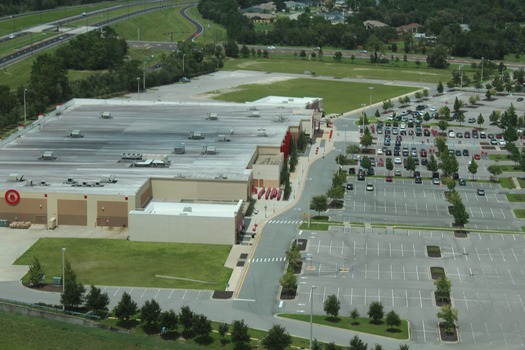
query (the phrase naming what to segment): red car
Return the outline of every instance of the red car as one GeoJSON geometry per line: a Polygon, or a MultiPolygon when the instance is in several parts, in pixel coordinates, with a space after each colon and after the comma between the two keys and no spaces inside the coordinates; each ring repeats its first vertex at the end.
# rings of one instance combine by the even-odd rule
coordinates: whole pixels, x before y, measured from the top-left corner
{"type": "Polygon", "coordinates": [[[426,158],[427,156],[427,151],[424,149],[423,148],[420,152],[420,154],[422,158],[426,158]]]}
{"type": "Polygon", "coordinates": [[[481,158],[479,154],[475,154],[474,157],[475,160],[480,160],[481,158]]]}
{"type": "Polygon", "coordinates": [[[387,176],[386,178],[386,182],[393,182],[393,180],[392,176],[387,176]]]}

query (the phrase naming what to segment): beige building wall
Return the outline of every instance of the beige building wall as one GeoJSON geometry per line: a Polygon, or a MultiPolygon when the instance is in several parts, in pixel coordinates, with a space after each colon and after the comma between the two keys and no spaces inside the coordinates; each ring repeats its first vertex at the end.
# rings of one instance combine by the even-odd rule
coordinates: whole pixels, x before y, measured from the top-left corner
{"type": "Polygon", "coordinates": [[[182,179],[153,178],[151,181],[151,187],[154,200],[180,201],[181,199],[206,201],[229,200],[236,201],[241,199],[246,201],[250,194],[249,181],[233,181],[228,179],[222,180],[212,180],[182,179]]]}
{"type": "Polygon", "coordinates": [[[155,242],[170,242],[232,245],[236,243],[236,217],[211,217],[172,215],[158,215],[139,212],[132,212],[129,214],[130,230],[130,240],[134,241],[155,242]]]}

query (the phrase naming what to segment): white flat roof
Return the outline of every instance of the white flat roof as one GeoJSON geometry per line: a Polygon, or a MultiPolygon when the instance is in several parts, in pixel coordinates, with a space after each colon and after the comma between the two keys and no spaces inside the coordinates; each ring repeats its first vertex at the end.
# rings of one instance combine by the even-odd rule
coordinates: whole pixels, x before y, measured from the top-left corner
{"type": "Polygon", "coordinates": [[[172,216],[181,215],[199,217],[213,217],[234,218],[242,202],[241,200],[236,204],[214,204],[192,203],[180,203],[158,202],[152,202],[142,211],[132,211],[131,214],[148,215],[152,214],[155,215],[167,215],[172,216]]]}

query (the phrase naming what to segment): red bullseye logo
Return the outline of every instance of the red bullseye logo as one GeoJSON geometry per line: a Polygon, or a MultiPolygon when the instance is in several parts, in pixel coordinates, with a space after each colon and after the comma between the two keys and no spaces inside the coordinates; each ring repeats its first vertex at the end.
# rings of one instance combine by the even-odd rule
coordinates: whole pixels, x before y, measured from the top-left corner
{"type": "Polygon", "coordinates": [[[11,189],[11,190],[6,191],[5,196],[4,196],[7,203],[11,205],[15,205],[19,203],[20,199],[20,194],[15,190],[11,189]]]}

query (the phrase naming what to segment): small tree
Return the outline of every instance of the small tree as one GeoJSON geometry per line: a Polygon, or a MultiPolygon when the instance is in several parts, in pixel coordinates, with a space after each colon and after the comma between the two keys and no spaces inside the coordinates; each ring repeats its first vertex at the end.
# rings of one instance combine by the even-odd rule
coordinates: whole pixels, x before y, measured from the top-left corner
{"type": "Polygon", "coordinates": [[[490,165],[487,169],[493,176],[494,177],[494,181],[497,181],[497,176],[501,174],[502,173],[502,169],[501,166],[494,164],[492,165],[490,165]]]}
{"type": "Polygon", "coordinates": [[[141,313],[140,317],[142,321],[146,322],[147,325],[150,326],[155,324],[158,323],[160,317],[161,311],[161,309],[157,301],[153,299],[149,300],[147,300],[144,304],[141,309],[141,313]]]}
{"type": "Polygon", "coordinates": [[[442,306],[440,312],[438,312],[437,317],[443,320],[443,321],[445,328],[446,333],[450,334],[454,333],[455,329],[455,322],[457,322],[458,318],[458,314],[456,309],[452,308],[450,304],[445,304],[447,305],[442,306]]]}
{"type": "Polygon", "coordinates": [[[89,310],[96,311],[103,310],[107,310],[109,303],[109,298],[107,293],[102,293],[101,289],[91,285],[90,290],[86,296],[85,301],[85,307],[89,310]]]}
{"type": "Polygon", "coordinates": [[[136,314],[138,310],[137,305],[131,298],[130,294],[124,292],[121,299],[117,305],[114,309],[114,313],[117,318],[122,321],[129,321],[130,317],[136,314]]]}
{"type": "Polygon", "coordinates": [[[444,87],[442,82],[440,81],[439,80],[437,87],[437,92],[440,94],[442,94],[444,90],[444,87]]]}
{"type": "Polygon", "coordinates": [[[222,339],[224,339],[225,336],[228,331],[229,327],[230,326],[226,323],[219,323],[218,328],[218,332],[222,339]]]}
{"type": "Polygon", "coordinates": [[[469,165],[468,166],[468,170],[472,175],[472,179],[474,179],[474,175],[477,173],[478,167],[477,163],[473,157],[469,165]]]}
{"type": "Polygon", "coordinates": [[[29,274],[29,284],[30,286],[39,287],[41,282],[43,279],[45,275],[44,269],[43,268],[38,257],[36,255],[29,266],[28,276],[29,274]]]}
{"type": "Polygon", "coordinates": [[[386,325],[391,329],[392,329],[395,327],[399,327],[401,324],[401,320],[399,316],[396,312],[392,310],[386,315],[385,320],[386,325]]]}
{"type": "Polygon", "coordinates": [[[391,158],[388,158],[387,157],[385,166],[388,171],[388,175],[390,175],[390,172],[393,170],[394,166],[391,158]]]}
{"type": "Polygon", "coordinates": [[[291,270],[287,270],[280,279],[279,281],[282,287],[284,292],[288,292],[296,290],[297,286],[297,279],[294,273],[295,272],[291,270]]]}
{"type": "Polygon", "coordinates": [[[436,159],[434,155],[432,154],[427,164],[427,170],[433,172],[437,171],[438,169],[438,164],[436,159]]]}
{"type": "Polygon", "coordinates": [[[360,148],[359,146],[355,144],[350,144],[352,145],[348,145],[346,149],[346,153],[352,155],[352,159],[354,159],[355,155],[359,153],[360,152],[360,148]]]}
{"type": "Polygon", "coordinates": [[[292,339],[291,335],[287,332],[285,328],[280,325],[273,325],[271,329],[269,329],[266,336],[262,339],[261,343],[266,349],[271,350],[284,350],[289,347],[292,343],[292,339]]]}
{"type": "Polygon", "coordinates": [[[448,302],[450,299],[450,294],[452,285],[450,280],[445,276],[444,275],[439,279],[434,282],[434,283],[436,287],[436,294],[441,301],[444,302],[444,301],[448,302]]]}
{"type": "Polygon", "coordinates": [[[328,201],[326,196],[324,195],[320,195],[318,196],[314,196],[311,201],[310,205],[310,209],[316,211],[320,216],[321,211],[326,211],[328,208],[328,201]]]}
{"type": "Polygon", "coordinates": [[[461,197],[458,196],[458,198],[453,204],[452,213],[454,218],[454,222],[456,226],[460,228],[460,231],[469,221],[469,215],[465,208],[465,207],[461,200],[461,197]]]}
{"type": "Polygon", "coordinates": [[[379,323],[380,319],[381,321],[384,315],[382,302],[374,301],[369,306],[368,316],[372,319],[371,323],[379,323]]]}
{"type": "Polygon", "coordinates": [[[291,265],[293,269],[295,269],[299,267],[302,261],[300,251],[296,241],[295,239],[292,243],[291,247],[285,252],[289,265],[291,265]]]}
{"type": "Polygon", "coordinates": [[[168,311],[164,311],[161,313],[159,318],[161,326],[166,328],[167,331],[172,331],[177,329],[178,323],[178,318],[176,313],[171,309],[168,311]]]}
{"type": "Polygon", "coordinates": [[[484,118],[481,113],[480,113],[478,117],[477,118],[477,123],[480,128],[481,128],[481,127],[483,124],[485,120],[484,119],[484,118]]]}
{"type": "Polygon", "coordinates": [[[198,341],[202,341],[208,339],[212,330],[211,320],[210,320],[204,315],[200,314],[198,315],[194,315],[192,323],[192,330],[194,335],[201,339],[198,341]]]}
{"type": "Polygon", "coordinates": [[[191,330],[192,326],[194,313],[193,312],[190,308],[189,306],[182,306],[179,315],[178,314],[178,319],[183,328],[183,332],[187,333],[191,330]]]}
{"type": "MultiPolygon", "coordinates": [[[[365,133],[361,138],[361,140],[360,141],[362,146],[366,148],[364,149],[368,149],[368,147],[372,145],[373,141],[373,139],[372,135],[368,134],[365,133]]],[[[366,127],[365,130],[367,129],[366,127]]]]}
{"type": "Polygon", "coordinates": [[[450,191],[454,191],[454,190],[456,186],[456,181],[452,179],[447,179],[446,183],[447,187],[449,190],[450,191]]]}
{"type": "Polygon", "coordinates": [[[250,349],[250,337],[248,333],[248,328],[244,321],[245,320],[238,321],[240,320],[235,320],[232,324],[231,337],[231,341],[235,350],[246,350],[250,349]]]}
{"type": "Polygon", "coordinates": [[[325,301],[324,304],[324,310],[326,314],[332,318],[336,319],[338,318],[338,314],[341,306],[340,300],[338,299],[336,295],[329,295],[325,301]]]}
{"type": "Polygon", "coordinates": [[[360,315],[357,309],[355,308],[351,311],[350,316],[350,317],[353,321],[352,325],[353,324],[355,325],[358,324],[357,319],[358,319],[360,315]]]}
{"type": "Polygon", "coordinates": [[[348,349],[351,350],[366,350],[368,346],[367,345],[367,344],[362,341],[356,334],[350,341],[349,345],[350,345],[348,349]]]}
{"type": "Polygon", "coordinates": [[[410,171],[410,175],[412,176],[412,172],[415,170],[416,166],[414,158],[412,156],[408,156],[406,163],[406,169],[410,171]]]}
{"type": "Polygon", "coordinates": [[[449,124],[446,120],[442,119],[443,120],[439,120],[438,125],[439,129],[441,130],[442,134],[448,129],[449,125],[449,124]]]}
{"type": "Polygon", "coordinates": [[[364,156],[361,160],[361,167],[365,169],[369,169],[373,166],[372,165],[370,158],[368,156],[364,156]]]}
{"type": "Polygon", "coordinates": [[[65,288],[64,292],[61,295],[61,303],[65,309],[69,309],[79,307],[83,302],[83,295],[85,291],[83,284],[77,281],[76,273],[73,270],[69,261],[66,258],[65,263],[63,281],[65,288]]]}

